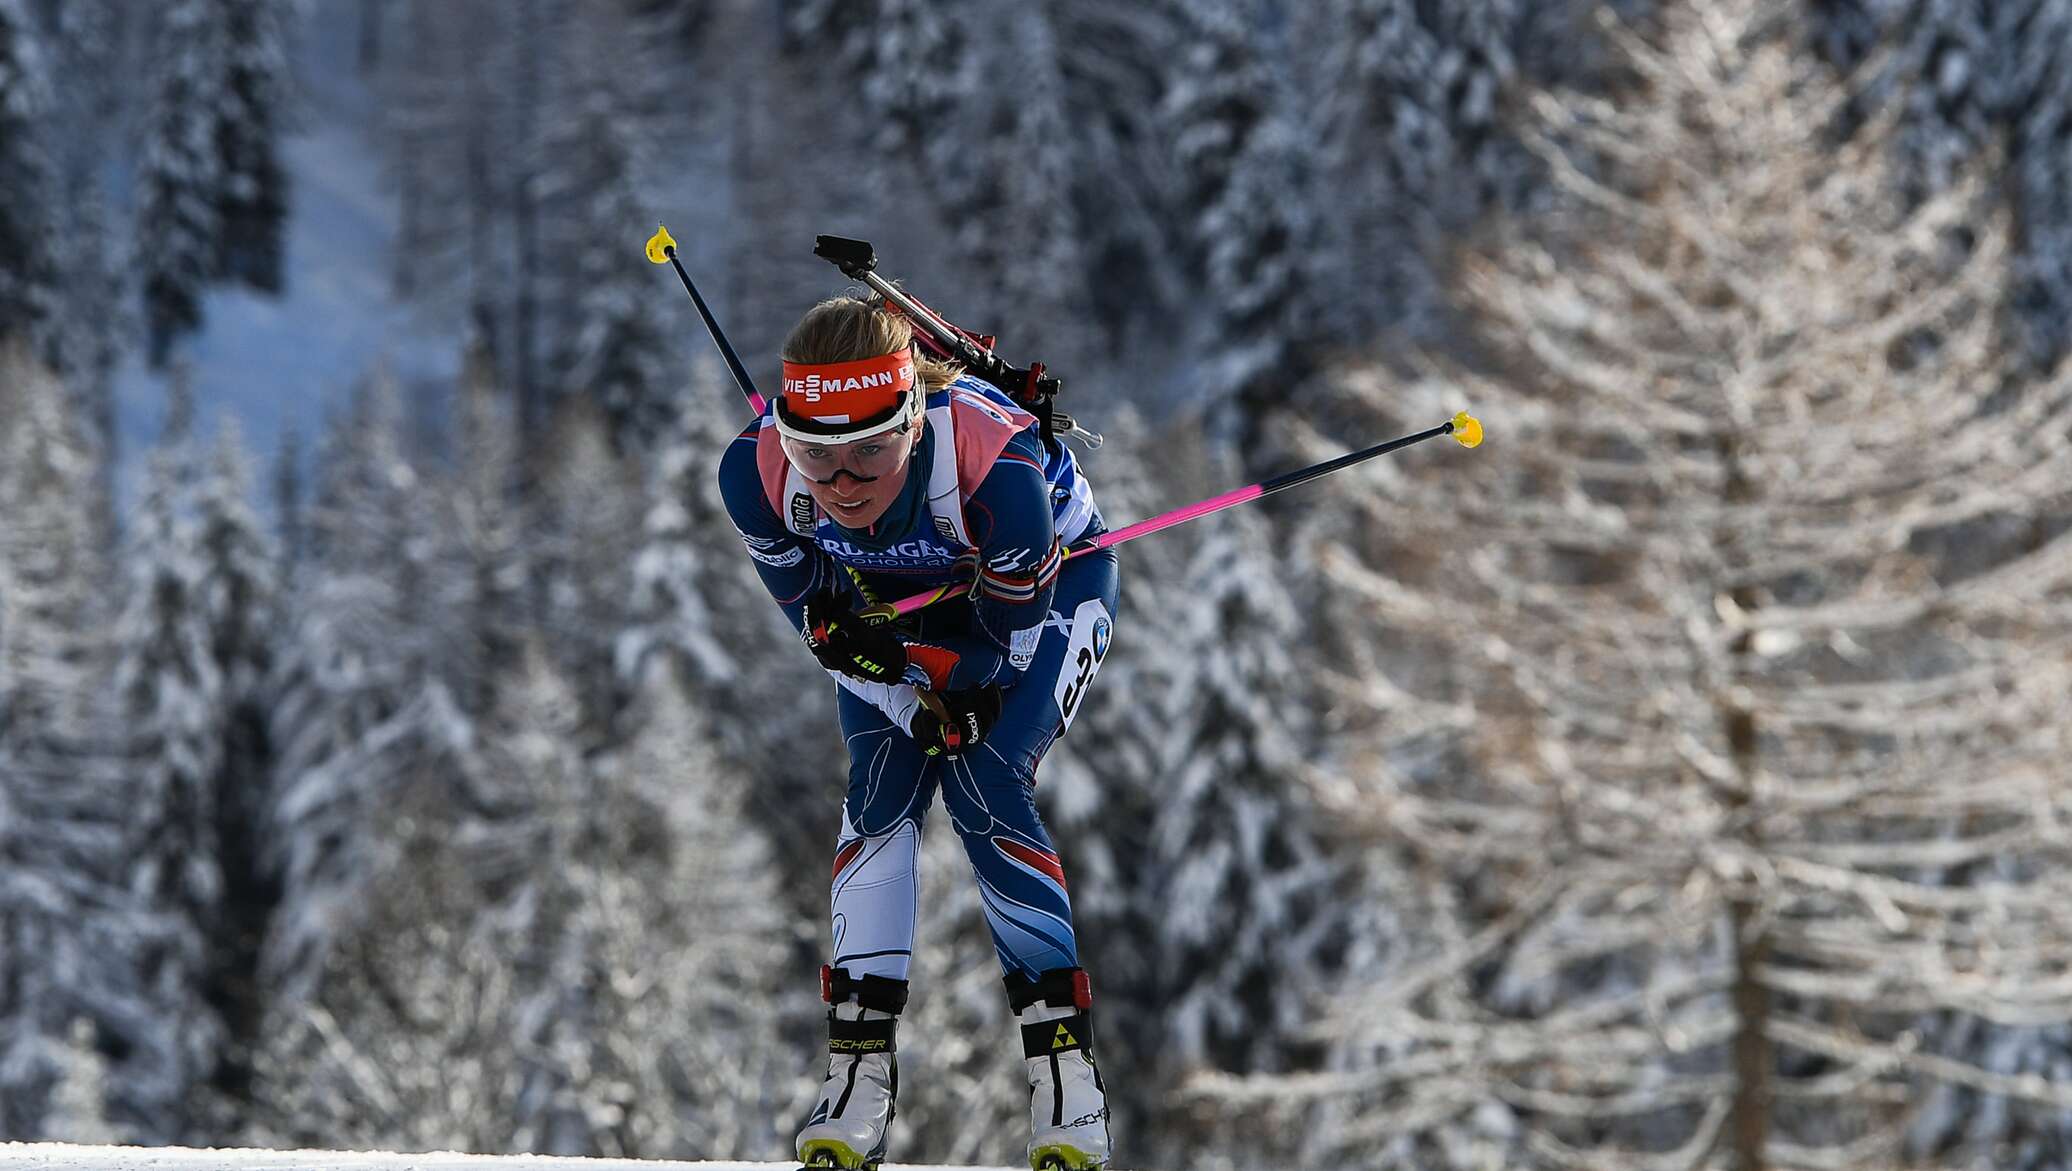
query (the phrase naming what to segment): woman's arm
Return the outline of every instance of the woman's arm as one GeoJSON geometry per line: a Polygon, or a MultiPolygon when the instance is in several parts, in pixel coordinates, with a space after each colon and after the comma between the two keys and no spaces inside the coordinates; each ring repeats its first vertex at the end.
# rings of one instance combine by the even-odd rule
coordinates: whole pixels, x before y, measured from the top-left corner
{"type": "Polygon", "coordinates": [[[909,661],[928,676],[925,685],[941,692],[992,683],[1011,688],[1032,660],[1047,617],[1062,556],[1054,527],[1049,483],[1044,478],[1040,439],[1030,430],[1014,437],[965,505],[966,524],[978,551],[977,579],[971,597],[975,618],[973,634],[935,637],[909,645],[909,661]]]}

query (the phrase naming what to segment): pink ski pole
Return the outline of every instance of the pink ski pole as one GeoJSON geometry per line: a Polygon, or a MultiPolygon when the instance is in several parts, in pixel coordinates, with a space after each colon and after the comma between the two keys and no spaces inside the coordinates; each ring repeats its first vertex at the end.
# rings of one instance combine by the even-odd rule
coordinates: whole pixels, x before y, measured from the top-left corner
{"type": "MultiPolygon", "coordinates": [[[[1464,448],[1478,447],[1483,437],[1481,424],[1464,410],[1444,424],[1218,495],[1066,546],[1064,557],[1107,548],[1307,482],[1376,457],[1442,435],[1452,435],[1464,448]]],[[[958,582],[867,609],[863,615],[874,621],[888,621],[943,600],[969,591],[970,582],[958,582]]]]}

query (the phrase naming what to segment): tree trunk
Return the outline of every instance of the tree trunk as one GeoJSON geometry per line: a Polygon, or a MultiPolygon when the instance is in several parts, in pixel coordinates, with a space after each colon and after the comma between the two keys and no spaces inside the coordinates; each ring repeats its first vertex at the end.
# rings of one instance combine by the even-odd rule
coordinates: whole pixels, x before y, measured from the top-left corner
{"type": "Polygon", "coordinates": [[[1726,1131],[1739,1171],[1763,1171],[1772,1097],[1773,1056],[1765,1029],[1771,1008],[1770,991],[1758,978],[1758,969],[1768,958],[1770,938],[1755,925],[1761,910],[1753,898],[1736,898],[1728,905],[1734,943],[1734,968],[1731,996],[1736,1026],[1730,1049],[1735,1089],[1726,1131]]]}
{"type": "MultiPolygon", "coordinates": [[[[1774,1061],[1766,1028],[1771,1009],[1770,991],[1760,980],[1759,969],[1767,961],[1771,940],[1761,928],[1761,893],[1745,887],[1728,900],[1733,952],[1731,1003],[1736,1023],[1730,1055],[1735,1087],[1726,1132],[1738,1171],[1763,1171],[1773,1092],[1774,1061]]],[[[1716,700],[1737,788],[1723,795],[1752,851],[1759,851],[1755,819],[1738,815],[1757,799],[1759,738],[1755,715],[1739,697],[1738,688],[1753,670],[1753,633],[1747,624],[1762,602],[1755,589],[1741,584],[1727,591],[1744,624],[1729,644],[1723,694],[1716,700]]],[[[1719,439],[1719,453],[1726,471],[1723,495],[1730,504],[1747,505],[1757,497],[1756,487],[1739,458],[1740,437],[1730,432],[1719,439]]],[[[1721,563],[1733,574],[1735,538],[1723,533],[1716,543],[1722,551],[1721,563]]]]}

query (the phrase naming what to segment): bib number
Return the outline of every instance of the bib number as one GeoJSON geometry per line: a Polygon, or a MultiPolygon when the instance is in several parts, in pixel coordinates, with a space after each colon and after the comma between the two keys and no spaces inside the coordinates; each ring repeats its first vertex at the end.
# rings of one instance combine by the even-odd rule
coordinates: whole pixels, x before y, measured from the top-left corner
{"type": "Polygon", "coordinates": [[[1054,695],[1062,720],[1060,736],[1068,729],[1081,706],[1087,691],[1108,650],[1112,634],[1112,622],[1101,599],[1090,599],[1081,603],[1074,613],[1063,666],[1059,675],[1054,695]]]}

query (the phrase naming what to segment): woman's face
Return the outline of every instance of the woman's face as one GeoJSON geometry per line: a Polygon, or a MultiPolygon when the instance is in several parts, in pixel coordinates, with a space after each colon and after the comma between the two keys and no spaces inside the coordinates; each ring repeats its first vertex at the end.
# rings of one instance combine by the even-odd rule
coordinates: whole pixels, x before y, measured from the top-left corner
{"type": "Polygon", "coordinates": [[[911,463],[911,455],[920,435],[918,425],[887,435],[873,436],[845,444],[814,445],[787,438],[783,442],[787,457],[807,478],[809,491],[819,505],[844,528],[867,529],[882,517],[904,487],[911,463]]]}

